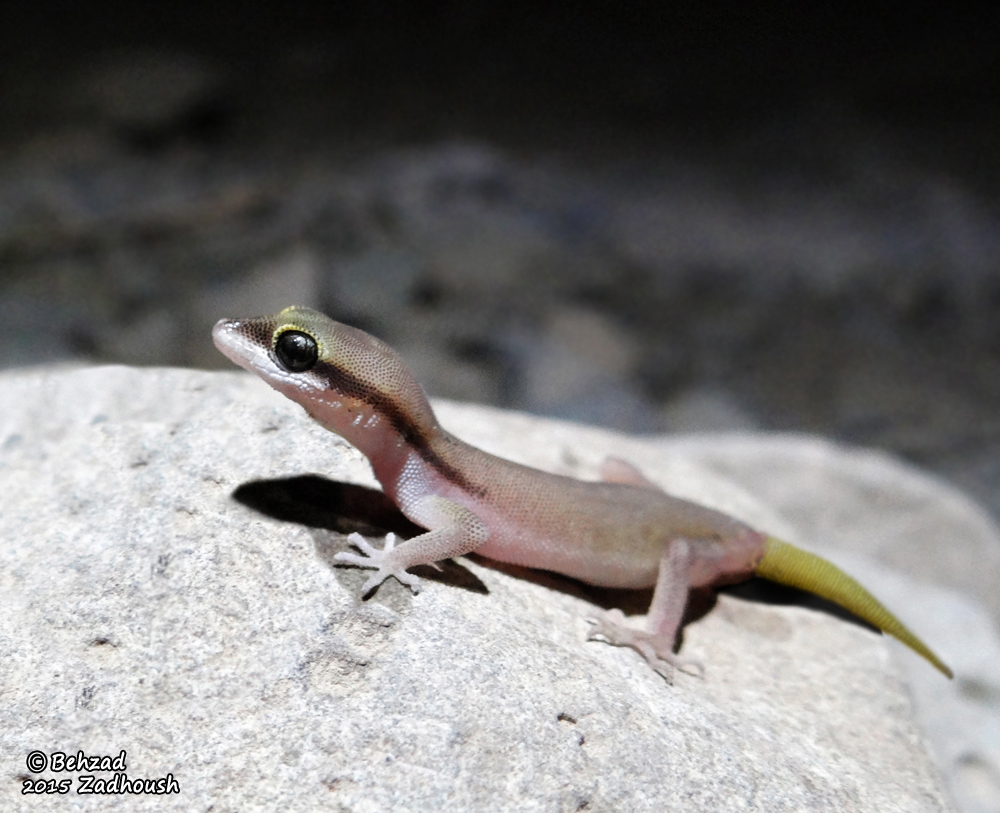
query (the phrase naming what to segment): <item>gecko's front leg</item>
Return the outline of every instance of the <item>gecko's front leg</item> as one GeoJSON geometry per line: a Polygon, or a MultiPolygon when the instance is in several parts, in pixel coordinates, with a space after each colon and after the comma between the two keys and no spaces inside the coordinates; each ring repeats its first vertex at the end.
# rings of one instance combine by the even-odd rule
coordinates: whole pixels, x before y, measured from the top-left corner
{"type": "Polygon", "coordinates": [[[347,541],[359,549],[363,555],[346,552],[339,552],[333,557],[337,560],[360,567],[376,568],[377,572],[364,583],[361,594],[365,595],[378,586],[387,578],[392,576],[412,589],[414,593],[419,593],[422,588],[422,584],[417,576],[407,573],[405,569],[393,569],[390,557],[395,548],[396,535],[390,532],[386,535],[383,549],[379,550],[372,545],[360,534],[355,532],[347,536],[347,541]]]}
{"type": "Polygon", "coordinates": [[[433,495],[424,497],[404,509],[404,514],[414,522],[429,529],[427,533],[421,534],[396,546],[394,533],[387,534],[384,548],[380,551],[357,533],[350,534],[348,541],[360,549],[363,555],[341,551],[334,556],[336,560],[357,566],[376,569],[376,573],[364,584],[361,594],[365,595],[391,576],[410,587],[415,593],[420,591],[421,585],[419,578],[407,572],[409,568],[459,556],[474,550],[486,542],[489,535],[487,527],[473,512],[453,501],[433,495]]]}

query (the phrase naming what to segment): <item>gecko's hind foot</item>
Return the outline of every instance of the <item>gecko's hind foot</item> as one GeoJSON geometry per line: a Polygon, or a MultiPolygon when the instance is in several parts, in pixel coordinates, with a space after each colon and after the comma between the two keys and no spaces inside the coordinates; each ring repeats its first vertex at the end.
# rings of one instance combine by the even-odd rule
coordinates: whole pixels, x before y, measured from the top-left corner
{"type": "Polygon", "coordinates": [[[390,532],[386,536],[383,550],[379,550],[373,546],[359,533],[351,533],[346,540],[359,549],[363,555],[346,552],[339,552],[333,556],[335,560],[364,568],[374,568],[377,572],[366,581],[362,588],[362,595],[366,595],[391,576],[412,589],[414,593],[420,592],[422,586],[419,578],[401,569],[393,569],[389,556],[395,548],[396,535],[390,532]]]}
{"type": "Polygon", "coordinates": [[[672,683],[675,669],[700,677],[704,677],[704,668],[700,662],[678,658],[672,651],[671,643],[644,631],[635,629],[626,623],[624,614],[618,609],[612,609],[594,617],[585,619],[594,626],[589,633],[587,640],[600,640],[615,646],[629,647],[641,654],[653,670],[672,683]]]}

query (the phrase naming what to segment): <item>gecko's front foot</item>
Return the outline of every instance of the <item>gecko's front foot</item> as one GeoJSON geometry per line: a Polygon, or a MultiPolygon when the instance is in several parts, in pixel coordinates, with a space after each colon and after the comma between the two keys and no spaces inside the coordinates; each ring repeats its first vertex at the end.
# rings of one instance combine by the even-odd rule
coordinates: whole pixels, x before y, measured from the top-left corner
{"type": "Polygon", "coordinates": [[[643,656],[652,669],[668,681],[673,683],[673,670],[677,669],[702,678],[704,674],[703,666],[698,662],[678,658],[672,651],[672,641],[668,642],[644,631],[635,629],[627,625],[624,614],[618,609],[612,609],[594,617],[585,619],[594,626],[588,635],[587,640],[602,640],[612,645],[632,648],[643,656]]]}
{"type": "Polygon", "coordinates": [[[412,589],[414,593],[420,592],[422,585],[418,577],[408,573],[403,569],[394,569],[390,556],[395,547],[396,535],[390,532],[386,536],[383,550],[376,549],[360,533],[351,533],[346,540],[359,549],[363,555],[346,552],[338,552],[333,559],[365,568],[376,568],[376,573],[366,581],[362,588],[362,595],[366,595],[385,580],[391,576],[412,589]]]}

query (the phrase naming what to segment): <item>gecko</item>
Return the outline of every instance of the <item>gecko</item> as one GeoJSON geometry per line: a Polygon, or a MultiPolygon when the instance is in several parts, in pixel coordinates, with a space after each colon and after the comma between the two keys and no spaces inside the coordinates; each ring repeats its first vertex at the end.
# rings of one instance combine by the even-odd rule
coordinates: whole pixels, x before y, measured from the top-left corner
{"type": "Polygon", "coordinates": [[[899,639],[951,679],[951,669],[861,585],[829,561],[758,530],[722,512],[665,493],[624,460],[608,458],[599,482],[585,481],[524,466],[476,449],[440,427],[423,389],[394,350],[379,339],[309,308],[292,306],[274,316],[220,320],[213,328],[214,343],[225,356],[298,404],[319,424],[344,438],[366,456],[385,493],[407,518],[427,531],[397,545],[394,534],[387,534],[381,550],[355,532],[346,540],[360,552],[337,552],[336,561],[376,571],[361,588],[364,597],[391,576],[418,593],[422,582],[409,569],[474,552],[499,562],[553,571],[599,587],[654,590],[644,629],[629,626],[621,610],[600,611],[587,638],[635,649],[657,673],[671,681],[674,668],[701,671],[700,664],[679,658],[673,647],[691,589],[737,583],[756,576],[805,590],[835,603],[876,628],[899,639]]]}

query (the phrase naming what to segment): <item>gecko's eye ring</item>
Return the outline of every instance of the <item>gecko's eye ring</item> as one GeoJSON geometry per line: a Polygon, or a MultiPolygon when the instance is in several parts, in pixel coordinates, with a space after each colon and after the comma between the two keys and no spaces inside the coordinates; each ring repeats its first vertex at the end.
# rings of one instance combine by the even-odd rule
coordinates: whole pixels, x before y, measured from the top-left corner
{"type": "Polygon", "coordinates": [[[277,339],[275,345],[275,353],[280,364],[289,372],[298,373],[307,371],[315,365],[318,359],[318,349],[316,341],[306,333],[294,330],[289,330],[282,333],[277,339]]]}

